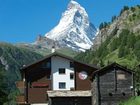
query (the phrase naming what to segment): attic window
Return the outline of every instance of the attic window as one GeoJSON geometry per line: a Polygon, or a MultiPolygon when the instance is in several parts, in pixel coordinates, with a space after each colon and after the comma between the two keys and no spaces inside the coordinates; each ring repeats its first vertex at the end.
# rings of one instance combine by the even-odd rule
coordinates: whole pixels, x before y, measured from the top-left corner
{"type": "Polygon", "coordinates": [[[113,94],[111,93],[109,93],[109,96],[113,96],[113,94]]]}
{"type": "Polygon", "coordinates": [[[65,68],[59,68],[59,74],[65,74],[65,68]]]}
{"type": "Polygon", "coordinates": [[[117,79],[120,80],[125,80],[126,79],[125,74],[117,74],[117,79]]]}
{"type": "Polygon", "coordinates": [[[70,62],[70,68],[73,68],[74,66],[74,62],[70,62]]]}
{"type": "Polygon", "coordinates": [[[125,96],[126,95],[123,91],[122,95],[125,96]]]}

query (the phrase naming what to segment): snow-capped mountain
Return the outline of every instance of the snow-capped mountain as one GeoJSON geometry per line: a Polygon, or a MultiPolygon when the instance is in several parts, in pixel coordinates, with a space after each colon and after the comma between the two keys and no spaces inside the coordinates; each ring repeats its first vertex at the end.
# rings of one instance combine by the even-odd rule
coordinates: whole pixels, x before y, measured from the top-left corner
{"type": "Polygon", "coordinates": [[[63,13],[58,25],[55,27],[49,32],[45,34],[46,39],[50,39],[55,41],[55,42],[59,43],[59,46],[64,47],[69,47],[75,50],[85,51],[86,49],[90,49],[93,43],[92,44],[92,39],[93,39],[96,33],[96,29],[93,24],[89,22],[88,15],[85,10],[80,4],[73,0],[71,0],[69,4],[68,5],[67,10],[63,13]]]}

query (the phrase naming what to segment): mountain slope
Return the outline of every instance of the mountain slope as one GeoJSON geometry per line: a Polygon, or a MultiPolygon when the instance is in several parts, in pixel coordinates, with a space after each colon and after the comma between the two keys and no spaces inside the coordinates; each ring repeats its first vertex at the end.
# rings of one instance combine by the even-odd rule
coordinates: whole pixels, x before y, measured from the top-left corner
{"type": "Polygon", "coordinates": [[[67,10],[63,13],[58,25],[51,30],[50,32],[46,33],[44,38],[41,38],[42,40],[36,42],[35,44],[41,44],[49,46],[54,46],[51,44],[54,43],[55,43],[58,48],[66,48],[64,47],[72,48],[74,50],[81,51],[85,51],[86,49],[90,49],[90,48],[92,45],[92,40],[94,37],[96,33],[96,29],[93,24],[89,22],[88,15],[83,7],[75,1],[71,0],[69,4],[68,5],[67,10]],[[52,43],[51,43],[47,43],[50,42],[50,39],[52,43]]]}
{"type": "Polygon", "coordinates": [[[116,62],[128,67],[133,68],[137,65],[139,64],[140,60],[140,33],[139,35],[140,29],[140,6],[138,5],[139,6],[132,7],[130,8],[125,6],[124,9],[121,10],[120,16],[116,17],[112,22],[113,23],[106,23],[101,25],[99,33],[96,37],[93,43],[94,43],[92,50],[87,51],[84,53],[82,53],[75,58],[82,60],[83,60],[90,63],[96,63],[102,66],[106,65],[111,62],[116,62]]]}
{"type": "Polygon", "coordinates": [[[138,4],[137,6],[129,8],[130,7],[124,6],[125,7],[121,10],[120,15],[121,16],[113,16],[112,18],[112,22],[107,22],[101,23],[99,29],[100,27],[100,30],[98,34],[95,38],[93,42],[93,48],[95,48],[95,49],[99,47],[103,41],[104,42],[107,38],[107,37],[112,35],[114,37],[119,37],[119,35],[122,31],[123,29],[127,29],[131,32],[136,33],[136,34],[140,32],[140,15],[139,10],[140,12],[140,7],[138,4]]]}
{"type": "MultiPolygon", "coordinates": [[[[24,48],[17,47],[13,45],[6,43],[0,43],[0,70],[4,68],[6,73],[4,79],[5,83],[7,83],[7,93],[9,93],[9,97],[8,95],[9,101],[14,101],[15,96],[14,95],[16,91],[15,90],[15,81],[19,80],[21,79],[20,72],[21,71],[19,71],[22,66],[33,62],[33,61],[37,61],[35,60],[42,58],[42,56],[30,50],[28,50],[24,48]]],[[[10,105],[12,105],[11,103],[10,105]]]]}

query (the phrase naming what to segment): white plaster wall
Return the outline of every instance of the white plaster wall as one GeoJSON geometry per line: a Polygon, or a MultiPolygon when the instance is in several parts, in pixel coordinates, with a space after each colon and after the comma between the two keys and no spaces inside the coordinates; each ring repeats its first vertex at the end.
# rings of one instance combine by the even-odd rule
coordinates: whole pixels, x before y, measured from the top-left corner
{"type": "Polygon", "coordinates": [[[52,74],[52,81],[53,83],[52,84],[53,90],[70,90],[70,88],[74,88],[75,84],[74,83],[74,79],[72,80],[70,80],[70,73],[74,73],[74,69],[72,68],[70,68],[70,61],[64,58],[59,57],[57,56],[53,56],[51,59],[52,74]],[[59,82],[66,82],[66,89],[59,89],[59,82]],[[65,74],[59,74],[59,68],[65,68],[66,72],[65,70],[65,74]]]}

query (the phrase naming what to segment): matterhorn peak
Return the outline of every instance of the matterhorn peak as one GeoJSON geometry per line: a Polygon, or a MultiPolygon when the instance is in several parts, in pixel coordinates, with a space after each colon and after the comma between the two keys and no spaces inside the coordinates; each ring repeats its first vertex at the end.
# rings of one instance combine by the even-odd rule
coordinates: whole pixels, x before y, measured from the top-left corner
{"type": "Polygon", "coordinates": [[[62,16],[57,26],[55,27],[49,32],[45,34],[45,37],[52,40],[59,42],[59,46],[63,47],[67,47],[71,48],[75,50],[86,51],[84,50],[90,49],[93,43],[92,44],[92,39],[93,39],[96,33],[96,29],[92,23],[91,24],[88,18],[88,15],[85,9],[77,2],[73,0],[71,0],[69,3],[67,8],[65,12],[61,14],[63,15],[62,16]]]}
{"type": "Polygon", "coordinates": [[[71,0],[68,5],[68,9],[76,8],[81,7],[79,3],[74,0],[71,0]]]}

